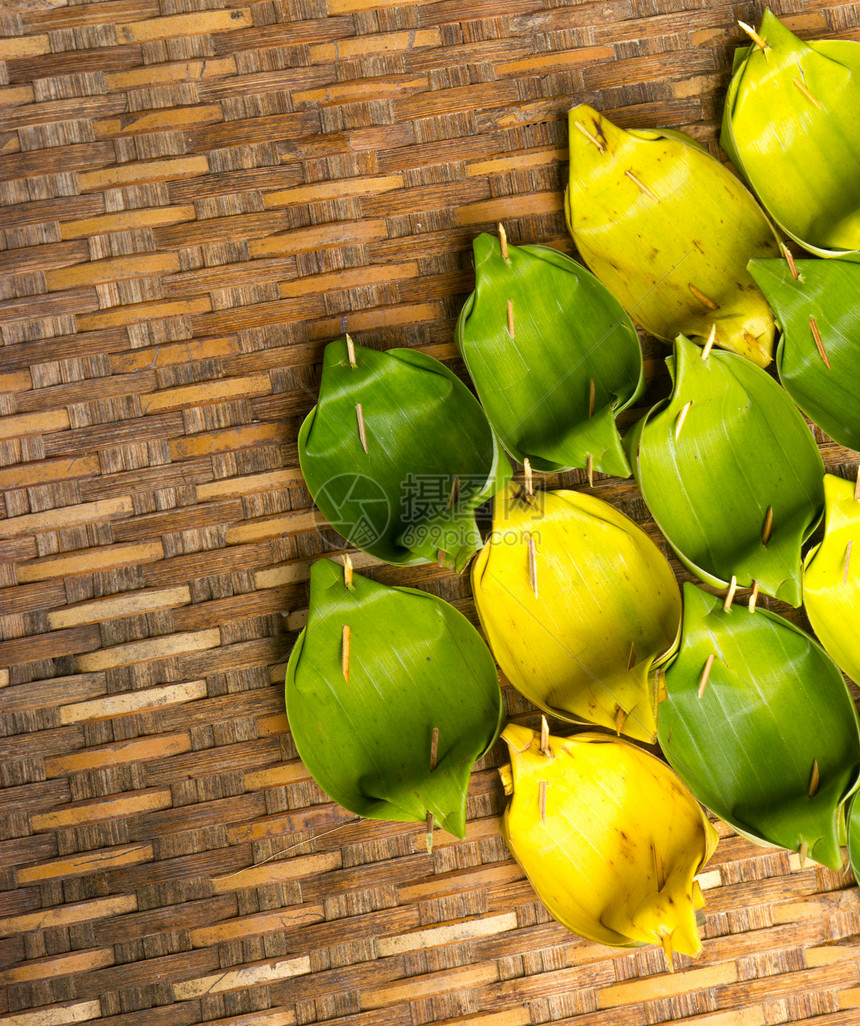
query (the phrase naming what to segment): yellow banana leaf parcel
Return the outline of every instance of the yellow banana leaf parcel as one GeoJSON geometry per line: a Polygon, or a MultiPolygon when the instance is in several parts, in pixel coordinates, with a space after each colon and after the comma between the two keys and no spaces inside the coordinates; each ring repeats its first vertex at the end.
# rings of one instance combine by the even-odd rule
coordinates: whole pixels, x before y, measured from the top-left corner
{"type": "Polygon", "coordinates": [[[472,565],[472,588],[481,625],[500,668],[517,690],[541,709],[565,720],[607,727],[648,743],[656,736],[657,678],[655,670],[676,644],[680,622],[680,591],[671,567],[655,543],[623,513],[594,496],[567,490],[527,493],[512,484],[495,498],[492,535],[472,565]]]}
{"type": "Polygon", "coordinates": [[[510,764],[499,768],[505,791],[511,797],[501,821],[506,843],[550,913],[566,927],[581,936],[608,946],[630,947],[650,943],[663,945],[671,968],[672,951],[695,957],[701,949],[695,914],[705,903],[695,877],[715,850],[718,835],[691,794],[665,763],[637,746],[606,734],[587,732],[567,738],[548,736],[543,747],[540,734],[517,724],[508,724],[501,735],[509,750],[510,764]]]}
{"type": "Polygon", "coordinates": [[[724,108],[720,145],[754,190],[772,219],[793,239],[816,256],[827,257],[850,254],[860,257],[860,134],[860,43],[846,40],[801,41],[771,11],[766,9],[752,45],[737,50],[724,108]]]}
{"type": "Polygon", "coordinates": [[[671,398],[656,405],[626,436],[635,478],[656,522],[684,564],[705,583],[725,589],[735,577],[738,587],[752,587],[755,581],[763,592],[797,607],[801,601],[801,547],[819,522],[823,511],[823,462],[813,435],[785,390],[764,371],[733,353],[714,350],[707,356],[681,335],[667,364],[674,380],[671,398]]]}
{"type": "Polygon", "coordinates": [[[767,303],[746,269],[750,257],[778,257],[778,242],[764,214],[744,184],[689,136],[668,130],[623,130],[587,105],[579,105],[569,112],[570,173],[565,202],[567,225],[583,261],[610,290],[637,323],[657,337],[671,343],[680,332],[703,344],[714,331],[715,344],[743,355],[761,367],[772,360],[774,322],[767,303]]]}
{"type": "Polygon", "coordinates": [[[384,352],[352,344],[347,338],[326,345],[319,401],[303,422],[298,441],[301,470],[313,500],[332,526],[353,545],[389,563],[407,565],[437,561],[459,571],[483,543],[473,511],[508,481],[512,471],[476,398],[444,364],[417,350],[395,349],[384,352]]]}
{"type": "Polygon", "coordinates": [[[474,762],[495,742],[502,724],[501,694],[493,658],[477,631],[453,606],[426,592],[380,584],[356,574],[347,585],[343,566],[325,558],[312,565],[309,619],[290,656],[286,682],[286,706],[289,725],[299,755],[316,782],[337,803],[356,814],[373,819],[422,822],[430,812],[443,828],[459,838],[464,837],[468,780],[474,762]]]}
{"type": "Polygon", "coordinates": [[[781,330],[776,362],[780,380],[794,401],[808,417],[838,443],[860,451],[860,264],[839,259],[795,261],[796,278],[786,260],[751,260],[749,269],[774,311],[781,330]]]}
{"type": "Polygon", "coordinates": [[[803,580],[803,602],[811,625],[822,645],[845,673],[856,683],[860,683],[860,503],[854,482],[829,474],[824,479],[825,501],[825,525],[824,538],[805,558],[803,580]]]}
{"type": "Polygon", "coordinates": [[[679,651],[666,668],[666,697],[659,709],[659,739],[664,754],[678,775],[701,803],[738,831],[756,842],[797,851],[834,870],[842,866],[840,843],[845,802],[857,785],[860,768],[860,738],[856,708],[838,667],[814,639],[782,617],[760,607],[751,612],[745,604],[735,603],[726,611],[722,600],[687,582],[684,587],[684,615],[679,651]]]}
{"type": "Polygon", "coordinates": [[[528,457],[534,470],[550,473],[589,466],[613,476],[629,477],[630,471],[614,418],[635,400],[643,385],[643,358],[636,330],[620,304],[590,272],[564,254],[544,246],[512,246],[484,232],[473,243],[477,287],[463,307],[457,324],[457,341],[480,400],[493,427],[506,450],[521,463],[528,457]]]}

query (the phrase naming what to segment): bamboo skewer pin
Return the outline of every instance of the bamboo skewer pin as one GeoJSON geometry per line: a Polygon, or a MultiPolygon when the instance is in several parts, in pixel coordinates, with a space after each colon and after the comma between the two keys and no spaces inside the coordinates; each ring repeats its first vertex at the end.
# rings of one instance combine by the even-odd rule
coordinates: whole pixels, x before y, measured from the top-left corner
{"type": "Polygon", "coordinates": [[[851,558],[853,543],[853,539],[848,541],[846,548],[846,552],[843,572],[842,583],[846,584],[848,579],[850,562],[851,558]]]}
{"type": "Polygon", "coordinates": [[[436,769],[438,753],[439,727],[433,727],[431,737],[430,764],[430,771],[432,772],[436,769]]]}
{"type": "Polygon", "coordinates": [[[353,341],[348,333],[345,336],[349,365],[354,368],[357,367],[356,355],[353,341]]]}
{"type": "Polygon", "coordinates": [[[509,261],[509,255],[506,231],[505,230],[503,225],[500,221],[497,226],[500,243],[501,253],[502,257],[505,261],[509,261]]]}
{"type": "Polygon", "coordinates": [[[705,345],[702,352],[701,357],[703,360],[707,360],[710,354],[712,348],[715,342],[716,334],[716,323],[712,322],[711,328],[705,345]]]}
{"type": "Polygon", "coordinates": [[[350,667],[351,627],[345,624],[342,629],[342,672],[346,683],[349,683],[350,667]]]}
{"type": "Polygon", "coordinates": [[[804,841],[800,844],[798,853],[799,857],[800,866],[801,870],[805,868],[805,866],[808,850],[808,845],[806,841],[804,841]]]}
{"type": "Polygon", "coordinates": [[[719,310],[719,305],[694,285],[690,283],[688,284],[688,288],[692,295],[704,306],[709,310],[714,311],[719,310]]]}
{"type": "Polygon", "coordinates": [[[799,273],[792,254],[785,244],[781,243],[781,248],[784,256],[789,266],[790,272],[795,280],[799,280],[799,273]]]}
{"type": "Polygon", "coordinates": [[[715,655],[713,653],[709,655],[700,678],[697,696],[700,701],[703,698],[711,671],[715,659],[715,655]]]}
{"type": "Polygon", "coordinates": [[[592,454],[589,453],[587,457],[586,473],[587,475],[588,486],[593,488],[594,463],[592,454]]]}
{"type": "Polygon", "coordinates": [[[760,588],[758,580],[753,580],[753,585],[748,604],[749,612],[755,612],[758,597],[760,588]]]}
{"type": "Polygon", "coordinates": [[[523,461],[524,477],[524,484],[526,496],[530,498],[533,496],[533,475],[530,460],[527,456],[523,461]]]}
{"type": "Polygon", "coordinates": [[[514,316],[514,308],[512,300],[507,300],[507,328],[510,338],[514,339],[515,335],[514,316]]]}
{"type": "Polygon", "coordinates": [[[737,580],[735,575],[733,575],[730,582],[723,606],[723,611],[728,612],[731,608],[737,587],[737,580]]]}
{"type": "Polygon", "coordinates": [[[679,412],[676,418],[674,432],[674,438],[677,443],[680,433],[689,411],[693,403],[693,400],[689,400],[679,412]]]}
{"type": "Polygon", "coordinates": [[[546,757],[551,757],[552,753],[549,743],[549,728],[546,716],[542,715],[541,720],[540,740],[539,747],[540,754],[546,757]]]}
{"type": "Polygon", "coordinates": [[[602,153],[605,152],[606,147],[603,141],[589,132],[581,123],[577,122],[575,124],[576,129],[591,143],[602,153]]]}
{"type": "Polygon", "coordinates": [[[615,723],[616,735],[620,736],[623,731],[624,725],[628,716],[625,710],[619,705],[616,714],[615,723]]]}
{"type": "Polygon", "coordinates": [[[538,596],[538,587],[536,557],[536,546],[533,534],[527,535],[528,563],[528,568],[530,584],[536,599],[538,596]]]}
{"type": "Polygon", "coordinates": [[[368,453],[368,448],[365,425],[364,421],[362,405],[361,403],[356,403],[356,416],[360,441],[365,453],[368,453]]]}
{"type": "Polygon", "coordinates": [[[596,388],[594,379],[592,378],[589,382],[589,396],[588,415],[590,419],[594,416],[596,401],[596,388]]]}
{"type": "Polygon", "coordinates": [[[344,585],[349,590],[354,590],[353,577],[353,565],[349,553],[345,553],[343,561],[344,571],[344,585]]]}
{"type": "Polygon", "coordinates": [[[809,321],[814,340],[820,356],[828,369],[831,369],[831,365],[827,356],[818,327],[814,315],[810,315],[809,321]]]}
{"type": "Polygon", "coordinates": [[[641,192],[656,202],[659,202],[659,197],[647,186],[639,179],[630,170],[626,170],[624,173],[636,186],[641,192]]]}
{"type": "Polygon", "coordinates": [[[810,91],[800,77],[793,77],[793,83],[804,96],[819,109],[824,109],[821,103],[810,91]]]}
{"type": "Polygon", "coordinates": [[[547,780],[541,780],[539,786],[539,805],[541,822],[545,824],[546,818],[547,780]]]}
{"type": "Polygon", "coordinates": [[[766,546],[770,539],[772,531],[773,517],[773,507],[769,506],[767,509],[764,522],[761,541],[762,545],[766,546]]]}
{"type": "Polygon", "coordinates": [[[765,41],[753,28],[753,27],[744,22],[739,20],[738,25],[762,51],[768,49],[768,45],[765,41]]]}
{"type": "Polygon", "coordinates": [[[426,850],[429,855],[432,851],[433,843],[434,817],[433,812],[428,812],[426,816],[426,837],[425,835],[426,850]]]}
{"type": "Polygon", "coordinates": [[[813,763],[809,787],[808,794],[809,798],[813,798],[818,790],[820,779],[820,774],[818,761],[814,759],[813,763]]]}

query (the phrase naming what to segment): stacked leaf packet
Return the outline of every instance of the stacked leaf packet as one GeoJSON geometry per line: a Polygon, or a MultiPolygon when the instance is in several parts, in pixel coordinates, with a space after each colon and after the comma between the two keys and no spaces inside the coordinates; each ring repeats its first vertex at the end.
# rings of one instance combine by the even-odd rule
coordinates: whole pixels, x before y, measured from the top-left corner
{"type": "Polygon", "coordinates": [[[644,382],[642,353],[635,328],[619,303],[592,274],[571,258],[547,246],[510,246],[500,225],[500,239],[485,233],[473,240],[476,287],[461,310],[456,331],[457,342],[488,419],[508,453],[521,463],[528,459],[535,470],[549,473],[585,467],[619,477],[629,477],[630,471],[614,418],[640,395],[644,382]]]}
{"type": "Polygon", "coordinates": [[[632,428],[626,437],[636,481],[658,525],[686,567],[704,582],[716,588],[754,587],[795,607],[801,603],[801,548],[821,519],[824,503],[822,458],[811,432],[785,390],[763,370],[733,353],[713,350],[707,355],[681,335],[667,364],[674,384],[670,398],[659,403],[632,428]]]}
{"type": "Polygon", "coordinates": [[[326,558],[312,566],[309,619],[290,656],[286,682],[286,706],[292,735],[301,758],[314,780],[341,806],[365,818],[421,822],[431,814],[446,831],[464,838],[468,780],[473,764],[495,742],[502,725],[502,705],[495,664],[479,633],[453,606],[425,592],[373,582],[326,558]]]}
{"type": "Polygon", "coordinates": [[[779,227],[802,247],[819,256],[860,255],[860,136],[856,130],[860,111],[860,43],[843,40],[800,41],[769,9],[765,11],[758,33],[742,25],[754,41],[735,53],[733,72],[725,103],[720,143],[779,227]]]}
{"type": "Polygon", "coordinates": [[[750,258],[779,256],[778,240],[754,198],[734,175],[688,136],[668,130],[623,130],[587,105],[578,105],[569,112],[570,173],[564,204],[568,228],[583,260],[642,328],[670,343],[679,333],[704,342],[713,331],[716,345],[735,351],[762,367],[772,360],[774,322],[768,305],[746,268],[750,258]]]}
{"type": "Polygon", "coordinates": [[[748,268],[774,310],[781,333],[776,360],[780,381],[794,401],[807,416],[839,444],[860,451],[860,264],[838,259],[808,259],[789,262],[783,260],[752,260],[748,268]]]}
{"type": "Polygon", "coordinates": [[[351,544],[391,564],[408,565],[436,561],[460,570],[483,542],[473,512],[510,479],[511,469],[476,398],[450,370],[432,357],[411,349],[373,350],[344,339],[326,345],[318,403],[303,422],[298,439],[300,466],[311,497],[328,520],[351,544]]]}
{"type": "Polygon", "coordinates": [[[816,641],[786,620],[765,609],[731,605],[689,583],[684,586],[684,616],[679,651],[666,668],[666,697],[659,710],[659,739],[665,757],[696,798],[737,831],[757,842],[797,851],[833,869],[840,869],[845,803],[860,781],[860,727],[855,706],[839,669],[816,641]]]}
{"type": "Polygon", "coordinates": [[[715,850],[718,835],[691,794],[666,764],[640,747],[606,734],[587,732],[565,739],[541,734],[512,722],[501,734],[509,749],[510,764],[500,769],[505,791],[511,797],[502,819],[502,832],[511,851],[549,911],[559,922],[583,937],[605,945],[627,947],[649,943],[662,944],[671,967],[673,951],[696,957],[701,949],[695,914],[705,904],[696,876],[715,850]]]}
{"type": "Polygon", "coordinates": [[[822,645],[843,671],[855,682],[860,683],[860,486],[829,473],[824,480],[825,504],[825,526],[823,540],[810,551],[804,563],[803,586],[803,603],[811,625],[822,645]],[[854,553],[855,540],[858,548],[854,553]]]}
{"type": "Polygon", "coordinates": [[[492,535],[472,565],[472,589],[482,628],[500,668],[513,685],[537,707],[567,722],[596,724],[649,743],[656,738],[657,670],[677,641],[681,613],[680,592],[673,571],[655,543],[625,515],[596,497],[568,490],[533,492],[512,484],[495,497],[492,535]]]}

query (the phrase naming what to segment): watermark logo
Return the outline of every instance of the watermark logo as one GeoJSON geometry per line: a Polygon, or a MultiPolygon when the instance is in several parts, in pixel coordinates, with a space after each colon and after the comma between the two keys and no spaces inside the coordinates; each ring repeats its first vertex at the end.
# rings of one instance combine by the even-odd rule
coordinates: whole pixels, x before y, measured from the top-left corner
{"type": "Polygon", "coordinates": [[[359,473],[344,473],[332,478],[321,488],[317,498],[317,504],[325,513],[332,527],[358,548],[367,548],[381,539],[388,530],[392,513],[388,498],[383,488],[375,479],[359,473]]]}

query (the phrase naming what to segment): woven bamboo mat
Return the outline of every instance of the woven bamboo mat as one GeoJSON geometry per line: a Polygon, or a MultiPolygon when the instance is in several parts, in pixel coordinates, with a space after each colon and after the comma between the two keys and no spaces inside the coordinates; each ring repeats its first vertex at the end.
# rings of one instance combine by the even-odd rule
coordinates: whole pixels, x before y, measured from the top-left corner
{"type": "MultiPolygon", "coordinates": [[[[0,6],[0,490],[0,804],[0,1026],[52,1026],[93,1021],[120,1026],[300,1026],[405,1026],[456,1021],[483,1026],[626,1026],[675,1022],[733,1026],[802,1022],[839,1026],[860,1023],[860,895],[852,880],[733,836],[728,830],[706,874],[705,954],[668,975],[660,950],[615,951],[579,940],[548,918],[499,838],[498,748],[472,774],[466,841],[438,833],[428,854],[422,827],[358,821],[328,800],[297,760],[283,709],[283,665],[305,617],[309,561],[344,544],[315,514],[296,465],[296,429],[314,401],[323,346],[347,329],[360,344],[418,346],[462,372],[452,340],[453,322],[472,283],[471,238],[503,219],[510,239],[569,247],[561,212],[568,107],[583,99],[627,125],[681,127],[716,151],[716,130],[739,18],[757,23],[760,7],[693,0],[381,0],[70,0],[6,0],[0,6]]],[[[801,35],[860,38],[858,4],[788,0],[773,5],[801,35]]],[[[445,597],[474,618],[467,580],[434,567],[395,571],[357,556],[356,565],[388,583],[411,583],[445,597]]],[[[598,477],[593,488],[657,535],[634,484],[598,477]]],[[[818,435],[827,467],[850,475],[859,457],[818,435]]],[[[508,712],[530,722],[534,711],[506,687],[508,712]]],[[[650,341],[648,368],[658,384],[665,349],[650,341]]]]}

